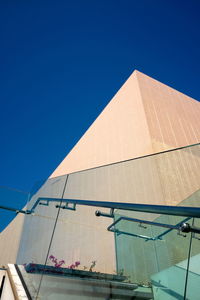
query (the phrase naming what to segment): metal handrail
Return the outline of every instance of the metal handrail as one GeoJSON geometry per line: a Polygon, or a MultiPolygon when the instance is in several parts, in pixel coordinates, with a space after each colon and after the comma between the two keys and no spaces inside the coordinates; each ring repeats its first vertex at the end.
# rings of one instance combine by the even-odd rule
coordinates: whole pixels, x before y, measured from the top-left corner
{"type": "MultiPolygon", "coordinates": [[[[110,214],[96,211],[96,216],[101,216],[114,218],[114,209],[134,211],[148,213],[169,215],[180,216],[184,216],[192,218],[200,218],[200,207],[176,206],[154,205],[147,204],[125,203],[121,202],[99,201],[86,200],[72,199],[50,198],[44,197],[39,197],[34,204],[30,210],[20,210],[13,208],[5,206],[0,206],[0,209],[4,209],[18,213],[29,214],[33,214],[37,206],[40,205],[48,206],[50,202],[55,202],[60,204],[55,205],[56,208],[72,210],[76,210],[76,205],[80,205],[89,206],[99,207],[110,208],[110,214]],[[72,207],[68,206],[73,203],[72,207]]],[[[153,225],[167,228],[179,230],[183,232],[193,232],[200,233],[200,228],[197,228],[189,224],[184,222],[180,224],[172,225],[157,223],[150,221],[131,218],[125,217],[120,217],[122,218],[116,221],[108,227],[108,231],[114,231],[110,228],[114,225],[120,220],[125,219],[130,221],[153,225]]],[[[149,239],[148,237],[142,235],[142,238],[149,239]]],[[[134,236],[139,236],[134,234],[130,234],[134,236]]],[[[123,232],[127,235],[128,233],[123,232]]]]}
{"type": "MultiPolygon", "coordinates": [[[[33,206],[28,212],[33,213],[36,207],[43,204],[41,201],[46,201],[45,205],[48,205],[50,201],[51,202],[68,203],[66,204],[71,203],[71,204],[88,206],[101,207],[115,209],[134,211],[136,211],[148,213],[160,214],[169,215],[182,216],[200,218],[200,207],[177,206],[155,205],[148,204],[128,203],[121,202],[99,201],[88,200],[70,199],[51,198],[43,197],[39,197],[33,206]]],[[[65,209],[69,209],[65,206],[61,206],[61,208],[65,209]]]]}
{"type": "Polygon", "coordinates": [[[25,214],[31,214],[31,211],[27,210],[23,210],[14,208],[13,207],[3,206],[1,204],[0,209],[2,209],[15,212],[16,214],[20,213],[25,214]]]}
{"type": "MultiPolygon", "coordinates": [[[[13,211],[17,213],[30,214],[34,213],[35,210],[38,205],[44,205],[48,206],[50,202],[62,203],[69,204],[89,206],[109,208],[112,209],[116,209],[134,211],[149,213],[169,215],[182,216],[200,218],[200,207],[178,206],[155,205],[148,204],[128,203],[121,202],[99,201],[86,200],[72,199],[65,199],[55,198],[39,197],[30,210],[22,210],[5,206],[0,206],[0,209],[3,209],[13,211]],[[46,203],[42,203],[43,200],[46,203]]],[[[71,208],[65,205],[60,208],[69,209],[71,208]]],[[[59,207],[59,205],[56,206],[59,207]]]]}

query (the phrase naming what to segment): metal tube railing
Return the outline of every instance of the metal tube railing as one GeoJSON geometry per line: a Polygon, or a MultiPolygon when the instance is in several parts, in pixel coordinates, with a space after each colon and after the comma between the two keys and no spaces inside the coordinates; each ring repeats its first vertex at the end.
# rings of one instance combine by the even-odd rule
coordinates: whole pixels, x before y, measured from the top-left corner
{"type": "Polygon", "coordinates": [[[53,202],[72,203],[72,204],[88,206],[101,207],[115,209],[126,210],[142,212],[149,213],[160,214],[169,215],[182,216],[200,218],[200,207],[177,206],[155,205],[146,204],[128,203],[121,202],[99,201],[88,200],[70,199],[50,198],[46,198],[40,197],[33,206],[30,212],[34,212],[34,211],[38,204],[42,204],[39,202],[44,201],[48,204],[49,202],[53,202]]]}
{"type": "Polygon", "coordinates": [[[10,207],[4,206],[3,207],[1,204],[0,209],[2,209],[15,212],[16,213],[31,214],[31,211],[27,210],[23,210],[10,207]]]}
{"type": "MultiPolygon", "coordinates": [[[[135,211],[149,213],[169,215],[182,216],[200,218],[200,207],[178,206],[155,205],[146,204],[130,203],[119,202],[101,201],[86,200],[72,199],[49,198],[44,197],[39,197],[30,210],[22,210],[10,207],[4,206],[0,206],[0,210],[1,209],[9,210],[18,213],[29,214],[33,213],[38,205],[44,205],[48,206],[49,202],[53,202],[60,203],[60,202],[68,204],[70,203],[76,205],[80,205],[98,207],[102,207],[106,208],[115,209],[135,211]],[[40,202],[45,200],[45,203],[40,202]]],[[[64,206],[61,208],[67,209],[71,209],[64,206]]]]}

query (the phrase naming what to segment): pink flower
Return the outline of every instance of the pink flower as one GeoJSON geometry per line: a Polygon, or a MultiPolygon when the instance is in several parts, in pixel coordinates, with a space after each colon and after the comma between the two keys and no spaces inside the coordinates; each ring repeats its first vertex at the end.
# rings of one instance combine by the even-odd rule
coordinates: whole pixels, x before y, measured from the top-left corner
{"type": "Polygon", "coordinates": [[[73,264],[69,266],[70,269],[74,269],[76,266],[73,264]]]}
{"type": "Polygon", "coordinates": [[[63,260],[59,261],[59,263],[56,262],[55,267],[61,267],[65,262],[66,261],[63,260]]]}
{"type": "Polygon", "coordinates": [[[75,263],[75,267],[79,266],[80,265],[80,261],[76,261],[75,263]]]}

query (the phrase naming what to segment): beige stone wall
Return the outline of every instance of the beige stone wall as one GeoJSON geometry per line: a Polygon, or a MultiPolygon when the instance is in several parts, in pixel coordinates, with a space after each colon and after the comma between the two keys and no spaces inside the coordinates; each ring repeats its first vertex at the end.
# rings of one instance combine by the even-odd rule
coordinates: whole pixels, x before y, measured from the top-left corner
{"type": "Polygon", "coordinates": [[[83,136],[50,177],[54,177],[82,170],[125,160],[165,150],[193,144],[200,142],[200,106],[199,102],[157,81],[135,70],[133,73],[99,116],[83,136]]]}
{"type": "Polygon", "coordinates": [[[51,177],[59,176],[77,171],[125,160],[131,158],[147,154],[152,153],[151,141],[141,96],[141,92],[138,86],[137,72],[134,72],[95,121],[67,156],[53,173],[51,177]]]}
{"type": "MultiPolygon", "coordinates": [[[[69,175],[64,195],[64,199],[75,199],[123,202],[159,204],[166,205],[177,205],[198,190],[200,185],[200,178],[199,174],[200,164],[200,146],[193,146],[193,147],[160,154],[143,158],[120,163],[75,173],[69,175]]],[[[33,216],[26,216],[25,224],[17,262],[21,264],[32,261],[44,265],[55,222],[57,223],[50,250],[49,255],[53,255],[60,260],[63,258],[68,266],[76,261],[81,261],[80,269],[85,266],[89,269],[92,261],[96,261],[95,271],[110,273],[116,272],[114,235],[106,230],[111,223],[112,219],[95,217],[95,210],[99,209],[106,212],[108,210],[101,208],[82,207],[78,205],[76,211],[65,210],[61,210],[56,222],[57,211],[55,207],[55,203],[51,203],[48,207],[42,206],[38,206],[33,216]]],[[[33,204],[39,195],[47,197],[52,196],[61,197],[65,177],[62,176],[49,180],[32,201],[33,204]]],[[[154,215],[147,216],[141,213],[139,217],[143,219],[155,219],[154,215]]],[[[127,212],[123,211],[122,214],[134,216],[132,212],[127,212]]],[[[134,244],[135,240],[130,240],[129,245],[134,244]]],[[[189,201],[187,205],[191,205],[189,201]]]]}
{"type": "MultiPolygon", "coordinates": [[[[69,177],[64,198],[142,203],[176,205],[200,188],[199,168],[200,166],[199,147],[172,152],[167,154],[129,161],[105,167],[100,166],[134,158],[164,150],[200,142],[200,126],[198,118],[200,106],[198,102],[136,71],[131,76],[77,144],[58,167],[47,182],[34,197],[30,203],[34,203],[38,196],[53,197],[61,197],[64,183],[62,175],[72,173],[69,177]],[[90,168],[94,169],[82,171],[90,168]]],[[[76,212],[61,210],[58,220],[51,248],[50,253],[61,259],[65,259],[68,265],[79,259],[82,265],[89,267],[93,259],[97,261],[96,271],[112,273],[116,270],[115,259],[115,248],[113,234],[106,231],[111,219],[99,218],[95,217],[94,213],[97,208],[78,207],[76,212]]],[[[57,211],[53,204],[48,207],[38,207],[34,216],[26,216],[25,224],[21,238],[20,249],[17,259],[19,263],[35,262],[44,264],[54,225],[57,211]]],[[[19,242],[22,223],[19,215],[0,236],[0,246],[2,250],[2,261],[9,262],[14,262],[19,242]],[[11,248],[12,238],[16,239],[16,246],[11,248]],[[7,248],[12,249],[11,254],[5,253],[7,248]]]]}
{"type": "Polygon", "coordinates": [[[169,149],[170,148],[175,148],[198,143],[200,142],[200,103],[197,101],[163,84],[158,81],[143,74],[137,71],[137,76],[146,118],[152,142],[153,152],[157,152],[169,149]]]}
{"type": "Polygon", "coordinates": [[[15,263],[16,261],[19,245],[21,239],[21,235],[23,228],[24,219],[24,215],[18,214],[15,218],[0,234],[0,266],[6,266],[6,264],[11,263],[15,263]]]}

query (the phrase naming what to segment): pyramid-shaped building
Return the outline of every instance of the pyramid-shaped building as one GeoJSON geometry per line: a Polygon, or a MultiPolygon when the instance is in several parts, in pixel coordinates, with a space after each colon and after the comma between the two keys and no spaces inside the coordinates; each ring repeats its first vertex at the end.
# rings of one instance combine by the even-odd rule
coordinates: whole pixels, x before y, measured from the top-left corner
{"type": "Polygon", "coordinates": [[[199,119],[200,107],[199,102],[157,81],[135,70],[129,78],[117,93],[95,121],[72,150],[53,173],[50,178],[78,171],[138,157],[149,154],[193,144],[198,143],[200,139],[200,134],[199,130],[200,124],[200,117],[199,119]]]}
{"type": "MultiPolygon", "coordinates": [[[[111,274],[123,272],[130,267],[130,260],[125,260],[127,256],[131,257],[131,261],[135,263],[135,270],[145,269],[144,276],[136,274],[132,271],[126,271],[132,281],[140,280],[146,283],[149,274],[156,274],[177,262],[168,254],[170,263],[165,264],[161,267],[150,262],[136,266],[139,255],[146,257],[155,250],[149,241],[147,250],[143,250],[145,245],[139,243],[135,244],[134,235],[138,228],[126,223],[120,225],[121,231],[128,232],[129,236],[118,237],[117,232],[111,233],[105,229],[112,223],[110,218],[98,218],[94,215],[97,208],[86,206],[66,207],[62,199],[74,199],[96,201],[101,201],[178,206],[184,205],[199,206],[200,174],[199,176],[200,158],[199,144],[200,140],[200,106],[199,102],[135,70],[133,73],[66,157],[36,193],[32,197],[27,205],[27,209],[31,209],[39,198],[55,198],[61,201],[56,205],[52,202],[48,203],[44,201],[35,207],[34,214],[26,215],[19,214],[0,235],[0,262],[3,266],[8,263],[15,263],[22,265],[33,263],[39,265],[51,265],[53,259],[65,262],[66,266],[73,266],[78,269],[98,272],[102,274],[111,274]]],[[[121,216],[136,218],[144,218],[144,214],[117,210],[113,220],[117,220],[121,216]]],[[[184,254],[176,248],[176,254],[180,262],[184,261],[184,254]]],[[[146,219],[154,221],[161,216],[150,214],[146,219]]],[[[163,248],[162,253],[175,252],[174,248],[170,245],[170,251],[163,248]]],[[[109,209],[103,209],[105,214],[109,214],[109,209]]],[[[151,261],[157,260],[154,253],[151,261]]]]}

